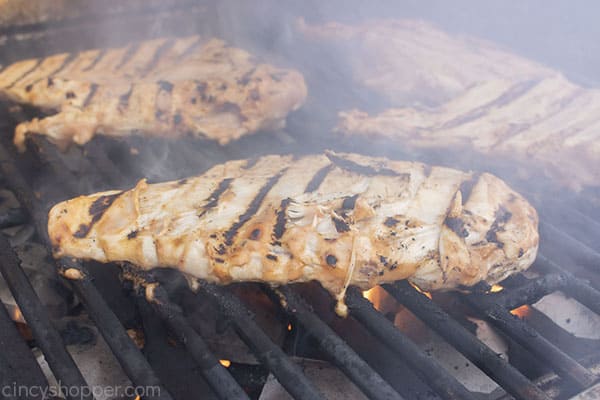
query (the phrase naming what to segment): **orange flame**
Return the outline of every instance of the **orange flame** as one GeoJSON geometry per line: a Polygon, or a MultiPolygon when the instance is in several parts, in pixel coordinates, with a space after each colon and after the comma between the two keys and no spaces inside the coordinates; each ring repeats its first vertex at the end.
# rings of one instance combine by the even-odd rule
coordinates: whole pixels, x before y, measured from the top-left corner
{"type": "Polygon", "coordinates": [[[292,331],[292,325],[290,322],[287,326],[287,330],[290,331],[292,331]]]}
{"type": "Polygon", "coordinates": [[[12,320],[18,322],[25,322],[25,321],[24,317],[19,307],[15,307],[13,310],[12,315],[12,320]]]}
{"type": "Polygon", "coordinates": [[[528,317],[531,311],[530,307],[528,305],[524,305],[510,311],[510,313],[522,319],[528,317]]]}
{"type": "Polygon", "coordinates": [[[219,360],[220,364],[227,368],[231,365],[231,361],[229,360],[221,359],[223,360],[219,360]]]}
{"type": "Polygon", "coordinates": [[[373,303],[376,296],[376,293],[377,287],[374,287],[370,289],[362,292],[363,296],[371,302],[373,303]]]}
{"type": "Polygon", "coordinates": [[[386,307],[386,303],[390,303],[389,296],[385,290],[379,286],[376,286],[368,290],[363,291],[363,297],[369,300],[378,311],[385,312],[389,310],[384,310],[386,307]]]}
{"type": "Polygon", "coordinates": [[[135,400],[141,400],[141,396],[138,394],[137,396],[136,394],[135,400]]]}
{"type": "Polygon", "coordinates": [[[427,298],[432,299],[432,296],[430,292],[423,291],[422,289],[421,289],[416,285],[412,283],[410,283],[412,287],[413,287],[419,292],[425,295],[427,298]]]}
{"type": "Polygon", "coordinates": [[[504,289],[503,286],[497,284],[493,284],[490,290],[491,293],[496,293],[502,291],[504,289]]]}

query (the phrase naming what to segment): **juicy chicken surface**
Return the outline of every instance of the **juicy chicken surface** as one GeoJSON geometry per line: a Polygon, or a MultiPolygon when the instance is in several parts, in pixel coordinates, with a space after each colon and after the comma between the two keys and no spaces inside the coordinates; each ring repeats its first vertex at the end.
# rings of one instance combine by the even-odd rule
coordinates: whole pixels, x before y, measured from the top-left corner
{"type": "Polygon", "coordinates": [[[102,192],[65,201],[54,206],[49,213],[48,231],[57,257],[67,256],[104,262],[127,261],[141,268],[170,267],[197,278],[221,284],[239,281],[261,281],[275,285],[316,280],[341,301],[348,284],[366,289],[381,283],[407,279],[425,290],[464,288],[483,281],[492,284],[529,267],[535,259],[538,246],[537,213],[528,202],[499,179],[487,173],[476,174],[418,163],[328,152],[324,154],[297,158],[290,156],[267,156],[259,159],[232,161],[214,167],[201,176],[165,183],[149,184],[143,179],[131,190],[102,192]]]}
{"type": "Polygon", "coordinates": [[[298,108],[306,98],[306,86],[301,74],[293,70],[283,69],[259,62],[246,51],[228,46],[221,40],[193,36],[185,38],[165,38],[135,43],[123,48],[90,50],[75,54],[61,54],[39,59],[24,60],[0,69],[0,95],[18,103],[32,105],[49,112],[58,111],[54,115],[21,123],[16,128],[14,142],[23,151],[26,135],[30,133],[42,134],[63,148],[72,142],[83,145],[97,133],[113,136],[124,136],[134,134],[174,137],[190,134],[215,140],[223,144],[252,132],[281,128],[288,113],[298,108]]]}
{"type": "Polygon", "coordinates": [[[600,90],[583,88],[570,82],[560,73],[502,49],[492,43],[464,36],[448,34],[425,22],[396,20],[377,20],[355,25],[331,23],[319,26],[300,26],[307,36],[328,43],[346,56],[356,82],[368,88],[389,101],[388,105],[377,111],[347,110],[340,113],[337,131],[352,135],[395,138],[403,147],[424,148],[454,152],[460,155],[469,151],[515,161],[527,167],[522,170],[533,177],[540,173],[575,190],[600,185],[600,104],[600,90]]]}

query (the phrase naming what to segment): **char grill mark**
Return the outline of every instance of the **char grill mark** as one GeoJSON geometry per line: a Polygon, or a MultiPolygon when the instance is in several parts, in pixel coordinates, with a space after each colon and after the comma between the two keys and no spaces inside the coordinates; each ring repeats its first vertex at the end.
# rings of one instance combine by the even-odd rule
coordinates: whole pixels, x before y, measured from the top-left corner
{"type": "Polygon", "coordinates": [[[157,66],[160,61],[162,56],[169,50],[172,48],[175,43],[174,39],[167,40],[161,45],[157,48],[152,58],[144,68],[141,72],[141,76],[145,76],[153,71],[153,69],[157,66]]]}
{"type": "Polygon", "coordinates": [[[259,159],[258,157],[255,157],[248,159],[246,163],[242,168],[246,170],[248,170],[255,166],[257,163],[259,159]]]}
{"type": "Polygon", "coordinates": [[[491,109],[503,107],[519,97],[523,96],[534,87],[537,85],[538,81],[528,81],[519,83],[511,87],[497,98],[481,106],[471,110],[466,113],[455,118],[445,123],[441,127],[441,129],[446,129],[453,128],[477,119],[487,114],[491,109]]]}
{"type": "Polygon", "coordinates": [[[85,68],[80,71],[85,72],[87,72],[92,70],[102,59],[105,55],[106,55],[107,51],[106,49],[102,49],[91,63],[85,68]]]}
{"type": "Polygon", "coordinates": [[[462,201],[462,205],[465,205],[468,201],[472,192],[472,190],[477,183],[478,183],[480,176],[481,175],[477,174],[475,175],[469,179],[462,182],[459,188],[461,195],[462,201]]]}
{"type": "Polygon", "coordinates": [[[74,237],[79,238],[85,238],[94,225],[98,222],[106,211],[123,192],[121,192],[111,195],[107,195],[101,196],[93,202],[89,209],[89,213],[92,218],[88,225],[82,224],[80,225],[78,230],[73,234],[74,237]]]}
{"type": "Polygon", "coordinates": [[[426,163],[423,167],[423,171],[424,175],[425,178],[429,178],[429,177],[431,174],[433,167],[431,165],[427,164],[426,163]]]}
{"type": "Polygon", "coordinates": [[[326,153],[326,155],[331,162],[341,169],[349,171],[360,175],[371,176],[381,175],[382,176],[406,176],[410,177],[410,174],[401,174],[397,172],[387,168],[383,168],[377,169],[372,167],[359,164],[355,162],[336,155],[330,153],[326,153]]]}
{"type": "Polygon", "coordinates": [[[95,95],[98,89],[99,85],[95,83],[93,83],[90,85],[90,89],[82,105],[82,108],[84,108],[88,106],[91,102],[95,95]]]}
{"type": "Polygon", "coordinates": [[[224,234],[225,244],[229,246],[233,244],[233,240],[241,227],[253,216],[254,216],[259,209],[267,195],[272,188],[284,174],[286,170],[286,168],[274,176],[268,179],[267,183],[261,188],[255,198],[252,200],[247,209],[243,214],[239,216],[238,221],[231,226],[224,234]]]}
{"type": "Polygon", "coordinates": [[[163,80],[161,80],[157,82],[157,84],[159,87],[159,89],[168,93],[171,93],[174,87],[174,85],[170,82],[163,80]]]}
{"type": "Polygon", "coordinates": [[[65,59],[61,65],[50,74],[49,75],[50,77],[54,76],[58,74],[67,68],[79,55],[80,54],[75,53],[70,53],[65,59]]]}
{"type": "Polygon", "coordinates": [[[310,193],[314,192],[318,189],[329,173],[333,170],[334,166],[333,164],[328,164],[328,165],[318,170],[313,177],[309,182],[305,188],[304,193],[310,193]]]}
{"type": "Polygon", "coordinates": [[[357,194],[355,194],[355,195],[344,198],[343,202],[342,203],[342,209],[347,210],[353,210],[355,207],[357,199],[359,195],[357,194]]]}
{"type": "Polygon", "coordinates": [[[256,71],[256,67],[254,67],[247,72],[238,80],[238,84],[245,86],[250,82],[252,76],[255,72],[256,71]]]}
{"type": "Polygon", "coordinates": [[[331,254],[330,254],[326,256],[326,262],[329,266],[334,267],[336,266],[337,262],[337,257],[331,254]]]}
{"type": "Polygon", "coordinates": [[[332,217],[337,232],[340,233],[346,232],[350,231],[350,228],[348,224],[342,219],[337,217],[332,217]]]}
{"type": "Polygon", "coordinates": [[[119,101],[118,106],[121,110],[128,108],[129,105],[129,101],[134,89],[134,85],[131,85],[128,91],[119,97],[119,101]]]}
{"type": "Polygon", "coordinates": [[[392,227],[396,226],[399,222],[398,220],[392,217],[388,217],[384,222],[384,225],[391,228],[392,227]]]}
{"type": "Polygon", "coordinates": [[[455,217],[446,217],[444,221],[444,223],[446,226],[460,237],[463,238],[467,237],[469,234],[468,230],[465,228],[465,224],[463,220],[461,218],[455,217]]]}
{"type": "Polygon", "coordinates": [[[290,197],[282,200],[278,211],[276,217],[276,224],[274,225],[272,237],[276,240],[278,240],[282,238],[285,232],[287,219],[286,218],[286,214],[287,208],[291,200],[290,197]]]}
{"type": "Polygon", "coordinates": [[[490,243],[496,244],[498,248],[503,248],[505,244],[497,239],[497,233],[504,230],[504,225],[512,218],[512,213],[507,210],[501,206],[496,212],[494,221],[488,232],[486,234],[486,240],[490,243]]]}
{"type": "MultiPolygon", "coordinates": [[[[33,86],[42,81],[54,78],[56,75],[62,71],[69,65],[78,57],[78,53],[70,53],[63,61],[60,66],[53,71],[46,77],[39,78],[34,81],[26,86],[26,91],[29,92],[32,90],[33,86]]],[[[53,85],[48,85],[49,87],[53,85]]]]}
{"type": "Polygon", "coordinates": [[[120,61],[115,67],[114,69],[117,70],[121,69],[123,67],[132,59],[135,54],[139,49],[140,45],[140,43],[136,43],[129,46],[123,55],[120,61]]]}
{"type": "Polygon", "coordinates": [[[210,195],[206,200],[207,202],[203,210],[198,216],[201,217],[209,210],[217,206],[219,201],[220,196],[230,187],[233,178],[227,178],[222,180],[214,191],[210,195]]]}
{"type": "Polygon", "coordinates": [[[43,60],[44,59],[38,59],[34,65],[28,69],[15,80],[11,82],[8,86],[5,86],[5,89],[10,89],[14,87],[17,83],[21,81],[37,69],[42,64],[43,60]]]}
{"type": "Polygon", "coordinates": [[[194,52],[194,51],[204,43],[204,40],[201,38],[199,38],[193,42],[190,46],[184,50],[178,58],[180,61],[184,59],[194,52]]]}

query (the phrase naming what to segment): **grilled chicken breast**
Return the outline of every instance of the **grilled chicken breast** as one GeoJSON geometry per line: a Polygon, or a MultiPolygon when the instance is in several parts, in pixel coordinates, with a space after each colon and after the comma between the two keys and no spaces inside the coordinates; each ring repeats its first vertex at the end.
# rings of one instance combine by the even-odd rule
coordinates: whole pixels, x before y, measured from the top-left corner
{"type": "Polygon", "coordinates": [[[29,133],[43,134],[62,147],[72,142],[84,145],[97,133],[113,136],[136,134],[175,137],[187,134],[206,137],[224,144],[243,135],[261,130],[275,129],[284,126],[287,114],[301,105],[306,97],[306,87],[302,76],[297,72],[259,63],[246,51],[228,46],[220,40],[207,40],[200,37],[189,37],[176,39],[166,38],[131,44],[127,47],[104,50],[92,50],[74,54],[62,54],[40,59],[25,60],[4,68],[0,73],[0,95],[19,103],[30,104],[47,111],[59,111],[54,115],[22,123],[16,127],[14,142],[20,150],[24,149],[25,136],[29,133]]]}
{"type": "Polygon", "coordinates": [[[101,2],[93,0],[48,0],[40,1],[18,0],[0,0],[0,28],[11,27],[23,25],[46,23],[59,21],[76,18],[105,16],[118,13],[140,11],[145,8],[161,6],[165,8],[176,6],[176,0],[129,0],[126,2],[119,0],[105,0],[101,2]]]}
{"type": "Polygon", "coordinates": [[[357,109],[341,113],[337,130],[345,134],[384,137],[400,140],[405,147],[453,150],[462,153],[464,149],[509,160],[518,160],[524,164],[532,163],[538,167],[527,172],[540,171],[552,179],[576,191],[588,186],[600,186],[600,90],[585,90],[558,76],[553,78],[521,82],[494,80],[475,85],[457,97],[438,107],[432,108],[411,107],[391,108],[373,116],[357,109]]]}
{"type": "Polygon", "coordinates": [[[268,156],[255,160],[232,161],[214,167],[199,177],[151,185],[142,179],[132,190],[104,192],[76,198],[55,205],[49,213],[48,231],[57,257],[68,256],[105,262],[128,261],[142,268],[171,267],[195,277],[222,284],[237,281],[263,281],[274,285],[317,280],[341,301],[348,284],[366,289],[380,283],[408,279],[425,290],[463,288],[483,281],[492,284],[530,266],[535,258],[538,245],[537,214],[527,201],[499,179],[489,174],[476,174],[416,163],[329,152],[297,159],[291,156],[268,156]]]}
{"type": "Polygon", "coordinates": [[[379,111],[349,110],[340,113],[338,131],[346,134],[393,138],[404,147],[440,149],[461,156],[470,151],[519,162],[525,173],[535,176],[541,173],[575,190],[600,185],[600,169],[597,161],[600,157],[600,90],[583,88],[568,81],[558,72],[508,52],[489,42],[457,35],[450,35],[425,22],[394,20],[377,20],[357,25],[329,24],[318,26],[300,25],[306,36],[328,43],[339,51],[344,61],[350,65],[355,81],[386,99],[388,104],[379,111]]]}
{"type": "Polygon", "coordinates": [[[357,24],[346,24],[333,22],[321,25],[308,25],[301,19],[297,25],[299,31],[309,40],[320,46],[328,46],[329,51],[339,57],[342,71],[349,70],[356,85],[366,88],[380,96],[394,106],[412,104],[427,106],[438,105],[462,93],[472,85],[492,79],[520,80],[539,79],[556,75],[555,71],[527,59],[515,55],[490,42],[471,37],[447,33],[424,21],[408,20],[376,19],[357,24]]]}

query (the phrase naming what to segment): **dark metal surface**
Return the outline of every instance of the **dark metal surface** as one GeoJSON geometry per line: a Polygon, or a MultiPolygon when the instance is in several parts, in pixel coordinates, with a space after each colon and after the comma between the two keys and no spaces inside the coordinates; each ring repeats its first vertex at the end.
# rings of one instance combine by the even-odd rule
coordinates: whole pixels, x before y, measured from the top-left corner
{"type": "Polygon", "coordinates": [[[91,392],[87,390],[87,395],[83,388],[87,387],[87,383],[68,352],[59,334],[53,326],[44,307],[37,296],[25,274],[20,267],[18,259],[4,235],[0,233],[0,270],[32,331],[37,344],[44,353],[46,359],[55,376],[61,381],[64,386],[77,388],[77,391],[66,391],[65,396],[72,400],[80,399],[92,400],[91,392]],[[78,393],[81,391],[82,398],[71,393],[78,393]]]}
{"type": "Polygon", "coordinates": [[[495,326],[540,359],[552,367],[560,376],[573,379],[582,388],[586,388],[596,381],[597,377],[568,355],[551,343],[538,332],[522,320],[516,316],[511,314],[507,309],[489,300],[485,296],[467,297],[469,303],[483,313],[487,318],[495,326]]]}
{"type": "Polygon", "coordinates": [[[26,222],[27,218],[26,214],[19,208],[11,208],[0,214],[0,229],[8,228],[11,227],[23,224],[26,222]]]}
{"type": "Polygon", "coordinates": [[[571,273],[562,268],[546,257],[539,253],[535,264],[539,265],[542,270],[560,274],[566,278],[567,282],[564,288],[565,292],[572,296],[591,310],[600,316],[600,291],[590,285],[590,283],[576,277],[571,273]]]}
{"type": "Polygon", "coordinates": [[[237,333],[253,352],[260,361],[265,364],[280,383],[295,399],[320,399],[324,398],[311,381],[307,379],[299,367],[276,345],[272,341],[258,325],[254,319],[252,312],[245,307],[238,298],[226,290],[209,283],[200,282],[200,293],[211,298],[219,307],[224,317],[229,318],[234,325],[237,333]]]}
{"type": "Polygon", "coordinates": [[[328,326],[315,314],[300,296],[293,292],[290,287],[285,286],[275,289],[265,289],[273,292],[272,297],[279,298],[279,302],[283,308],[299,322],[317,341],[324,352],[369,398],[378,400],[389,399],[403,399],[400,395],[376,372],[364,361],[328,326]]]}
{"type": "MultiPolygon", "coordinates": [[[[0,302],[0,348],[2,349],[0,356],[0,383],[2,388],[9,388],[13,387],[13,383],[19,386],[42,388],[47,388],[48,384],[44,375],[31,351],[19,333],[4,306],[0,302]]],[[[3,391],[2,396],[17,397],[16,393],[9,391],[3,391]]],[[[41,393],[31,393],[31,398],[36,399],[42,399],[41,393]]]]}
{"type": "MultiPolygon", "coordinates": [[[[123,327],[91,281],[87,277],[83,279],[70,281],[74,290],[86,305],[89,315],[93,319],[102,335],[111,348],[114,354],[134,384],[141,386],[154,386],[161,387],[158,398],[167,400],[171,398],[167,390],[162,387],[146,360],[126,333],[123,327]]],[[[51,252],[46,228],[47,210],[39,202],[21,172],[17,168],[17,164],[4,146],[0,145],[0,168],[10,188],[15,194],[19,201],[33,217],[39,235],[43,238],[51,252]]],[[[72,384],[79,387],[83,387],[85,381],[64,349],[65,353],[56,366],[62,368],[75,368],[75,372],[69,372],[79,377],[61,380],[68,386],[72,384]]],[[[57,265],[59,269],[65,269],[72,268],[83,271],[82,267],[76,262],[69,260],[61,260],[57,265]]],[[[40,304],[30,316],[35,319],[42,315],[42,320],[47,317],[42,305],[40,304]]],[[[26,302],[29,294],[35,295],[32,288],[28,295],[19,292],[19,296],[26,302]]],[[[20,284],[31,287],[23,273],[20,284]]],[[[22,307],[21,300],[14,294],[18,304],[22,307]]],[[[23,313],[29,322],[25,307],[23,313]]],[[[14,255],[8,246],[6,250],[14,255]]],[[[60,171],[60,167],[55,170],[60,171]]],[[[42,349],[46,355],[46,350],[42,349]]]]}
{"type": "Polygon", "coordinates": [[[474,395],[470,392],[432,358],[428,356],[409,339],[386,318],[374,308],[370,301],[364,298],[361,292],[354,288],[349,288],[346,297],[346,303],[350,310],[350,315],[360,321],[370,332],[394,351],[416,370],[417,374],[444,399],[451,400],[475,400],[474,395]]]}
{"type": "Polygon", "coordinates": [[[140,387],[159,387],[158,395],[154,390],[150,392],[153,396],[147,395],[148,399],[165,400],[170,400],[172,395],[164,388],[145,358],[132,340],[127,334],[124,327],[109,307],[106,302],[85,271],[81,266],[71,260],[62,259],[57,261],[57,265],[64,271],[74,269],[81,272],[82,278],[69,280],[75,292],[82,301],[90,317],[95,323],[106,342],[109,346],[125,372],[134,384],[140,387]]]}
{"type": "Polygon", "coordinates": [[[500,357],[471,333],[425,296],[404,281],[397,283],[382,286],[399,302],[405,306],[419,318],[451,344],[489,376],[496,381],[507,391],[520,400],[549,400],[548,396],[545,394],[515,368],[500,357]]]}
{"type": "Polygon", "coordinates": [[[170,301],[167,292],[158,284],[152,288],[152,294],[153,298],[150,302],[161,318],[171,329],[177,336],[178,340],[185,345],[187,349],[200,367],[203,375],[215,393],[222,399],[228,400],[241,399],[248,399],[247,395],[231,375],[219,362],[212,353],[205,342],[195,330],[191,327],[182,314],[181,308],[170,301]]]}

